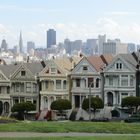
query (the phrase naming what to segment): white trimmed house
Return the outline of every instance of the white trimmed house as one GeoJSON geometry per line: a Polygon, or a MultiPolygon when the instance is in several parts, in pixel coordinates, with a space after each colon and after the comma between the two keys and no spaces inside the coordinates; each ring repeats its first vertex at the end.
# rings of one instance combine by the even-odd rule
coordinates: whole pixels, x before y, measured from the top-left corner
{"type": "Polygon", "coordinates": [[[72,104],[73,108],[80,108],[82,107],[82,103],[84,99],[85,98],[89,96],[90,93],[92,97],[93,96],[97,96],[101,98],[103,98],[103,81],[102,76],[100,73],[102,72],[102,68],[106,65],[112,60],[112,56],[105,56],[101,55],[103,56],[98,56],[84,57],[74,68],[71,73],[72,87],[71,91],[72,97],[72,104]],[[89,90],[89,89],[91,86],[91,94],[89,90]]]}

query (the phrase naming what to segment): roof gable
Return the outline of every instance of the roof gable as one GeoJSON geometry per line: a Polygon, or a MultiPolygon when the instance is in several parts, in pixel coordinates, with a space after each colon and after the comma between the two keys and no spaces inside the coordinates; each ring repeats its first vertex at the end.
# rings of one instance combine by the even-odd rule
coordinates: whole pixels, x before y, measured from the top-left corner
{"type": "Polygon", "coordinates": [[[90,74],[97,73],[97,71],[93,66],[88,60],[86,57],[83,57],[80,62],[76,65],[72,71],[72,74],[90,74]]]}
{"type": "Polygon", "coordinates": [[[121,55],[117,55],[113,60],[104,70],[104,72],[124,72],[122,71],[127,72],[135,72],[135,70],[130,63],[125,60],[121,55]],[[118,64],[119,66],[121,62],[122,67],[121,65],[121,68],[118,68],[118,64]]]}
{"type": "Polygon", "coordinates": [[[20,79],[21,80],[25,80],[26,78],[26,80],[30,79],[34,79],[35,78],[32,72],[23,64],[21,64],[11,76],[11,79],[14,80],[20,79]]]}

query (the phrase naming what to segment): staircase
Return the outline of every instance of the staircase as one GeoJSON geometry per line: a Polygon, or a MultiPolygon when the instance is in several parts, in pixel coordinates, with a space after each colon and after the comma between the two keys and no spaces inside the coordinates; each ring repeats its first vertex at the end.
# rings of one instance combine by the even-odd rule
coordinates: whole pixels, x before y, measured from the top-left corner
{"type": "Polygon", "coordinates": [[[46,120],[44,118],[46,115],[48,111],[48,109],[43,109],[45,110],[42,110],[38,118],[38,120],[43,121],[41,120],[46,120]]]}

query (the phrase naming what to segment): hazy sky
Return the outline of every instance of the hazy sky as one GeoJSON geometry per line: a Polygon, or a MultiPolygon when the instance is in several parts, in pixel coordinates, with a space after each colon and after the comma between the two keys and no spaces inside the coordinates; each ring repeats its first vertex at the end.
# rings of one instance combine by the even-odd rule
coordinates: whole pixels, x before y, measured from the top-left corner
{"type": "Polygon", "coordinates": [[[33,41],[39,46],[46,46],[46,31],[50,28],[54,28],[57,32],[57,42],[62,41],[66,38],[68,38],[71,40],[81,39],[85,41],[88,38],[97,38],[98,34],[106,34],[108,38],[112,39],[116,38],[120,38],[122,42],[133,42],[140,45],[140,0],[0,0],[0,42],[4,37],[11,48],[13,45],[18,44],[20,28],[22,30],[23,36],[24,45],[26,46],[26,42],[29,40],[33,41]]]}

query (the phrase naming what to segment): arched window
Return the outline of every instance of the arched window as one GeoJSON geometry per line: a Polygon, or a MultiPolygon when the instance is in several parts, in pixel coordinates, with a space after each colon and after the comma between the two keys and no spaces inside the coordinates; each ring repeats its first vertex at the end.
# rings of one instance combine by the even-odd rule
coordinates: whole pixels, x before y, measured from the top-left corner
{"type": "Polygon", "coordinates": [[[63,89],[66,89],[66,83],[67,83],[65,79],[63,82],[63,89]]]}
{"type": "Polygon", "coordinates": [[[99,88],[99,78],[97,78],[96,81],[96,88],[99,88]]]}

